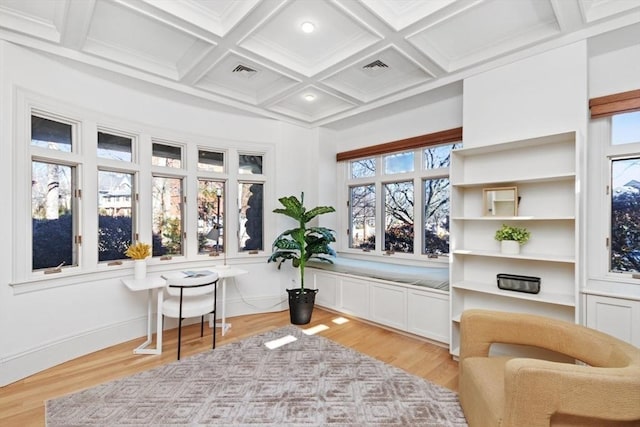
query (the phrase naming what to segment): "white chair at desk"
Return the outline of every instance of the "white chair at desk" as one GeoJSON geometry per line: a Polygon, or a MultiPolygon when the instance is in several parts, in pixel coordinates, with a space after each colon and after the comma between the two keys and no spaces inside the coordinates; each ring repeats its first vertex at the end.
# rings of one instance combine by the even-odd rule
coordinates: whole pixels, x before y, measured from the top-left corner
{"type": "MultiPolygon", "coordinates": [[[[212,314],[215,320],[217,293],[218,274],[214,272],[207,272],[202,274],[196,274],[192,276],[167,278],[167,286],[166,291],[169,296],[165,299],[162,305],[162,315],[178,319],[178,340],[177,359],[180,360],[181,340],[181,327],[183,319],[187,318],[201,316],[201,337],[203,336],[204,328],[204,315],[208,314],[212,314]]],[[[213,340],[212,348],[215,349],[216,339],[215,327],[212,329],[213,340]]]]}

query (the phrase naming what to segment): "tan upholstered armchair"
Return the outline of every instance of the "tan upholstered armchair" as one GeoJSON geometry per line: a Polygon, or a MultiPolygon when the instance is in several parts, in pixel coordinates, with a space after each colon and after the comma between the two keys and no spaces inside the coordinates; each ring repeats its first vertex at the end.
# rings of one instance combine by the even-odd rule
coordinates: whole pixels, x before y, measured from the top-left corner
{"type": "Polygon", "coordinates": [[[482,310],[468,310],[463,313],[461,321],[461,342],[459,371],[459,396],[461,405],[470,427],[607,426],[640,426],[640,349],[603,333],[575,324],[533,315],[482,310]],[[491,343],[506,343],[527,345],[552,350],[582,363],[565,363],[527,358],[512,358],[501,356],[489,356],[491,343]]]}

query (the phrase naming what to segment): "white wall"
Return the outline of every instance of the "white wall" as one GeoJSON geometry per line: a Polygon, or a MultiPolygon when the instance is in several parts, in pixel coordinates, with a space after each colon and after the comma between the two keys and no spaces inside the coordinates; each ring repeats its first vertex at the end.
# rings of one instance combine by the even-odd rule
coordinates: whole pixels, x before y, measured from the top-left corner
{"type": "MultiPolygon", "coordinates": [[[[79,355],[144,335],[146,322],[146,295],[130,293],[120,282],[118,277],[86,275],[71,285],[65,285],[64,280],[56,280],[61,286],[17,295],[12,286],[11,267],[15,260],[11,238],[12,210],[10,205],[17,182],[29,178],[29,170],[17,170],[12,161],[15,144],[28,144],[14,139],[14,104],[17,89],[29,91],[49,99],[58,100],[77,109],[94,111],[107,117],[137,122],[145,126],[164,129],[173,134],[193,135],[242,142],[270,144],[274,147],[277,170],[275,182],[269,182],[265,197],[265,252],[270,253],[270,243],[284,224],[271,215],[274,203],[271,196],[297,192],[314,181],[309,175],[303,182],[299,178],[308,168],[308,146],[316,139],[315,132],[276,121],[210,111],[204,108],[192,107],[131,89],[91,75],[86,69],[80,70],[0,40],[0,176],[4,185],[4,208],[0,209],[1,239],[5,244],[0,246],[0,386],[79,355]]],[[[284,309],[286,273],[276,271],[274,264],[267,264],[265,254],[229,261],[240,262],[250,273],[237,279],[238,287],[228,287],[227,314],[232,315],[284,309]]],[[[197,267],[198,261],[174,266],[178,269],[197,267]]]]}
{"type": "Polygon", "coordinates": [[[604,34],[589,41],[589,97],[591,98],[609,95],[621,92],[640,89],[640,23],[611,33],[604,34]]]}
{"type": "Polygon", "coordinates": [[[547,52],[503,66],[464,80],[464,139],[465,147],[478,146],[570,131],[578,131],[583,138],[586,134],[587,114],[587,43],[583,41],[547,52]]]}

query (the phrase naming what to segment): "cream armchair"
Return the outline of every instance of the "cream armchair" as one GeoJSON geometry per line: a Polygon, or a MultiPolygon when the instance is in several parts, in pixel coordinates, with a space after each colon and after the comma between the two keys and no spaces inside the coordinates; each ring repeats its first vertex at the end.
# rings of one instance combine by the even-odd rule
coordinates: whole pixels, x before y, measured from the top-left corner
{"type": "Polygon", "coordinates": [[[461,405],[470,427],[612,426],[640,426],[640,349],[606,334],[575,324],[533,315],[482,310],[466,310],[461,317],[461,344],[459,366],[459,396],[461,405]],[[490,348],[493,343],[521,344],[547,349],[574,358],[578,363],[563,363],[537,359],[490,356],[490,348]]]}

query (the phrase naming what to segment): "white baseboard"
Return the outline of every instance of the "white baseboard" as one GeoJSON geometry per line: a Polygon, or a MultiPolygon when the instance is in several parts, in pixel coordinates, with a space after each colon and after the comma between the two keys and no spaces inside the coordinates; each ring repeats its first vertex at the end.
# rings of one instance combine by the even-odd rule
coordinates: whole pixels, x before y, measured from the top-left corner
{"type": "MultiPolygon", "coordinates": [[[[97,329],[87,331],[73,336],[65,337],[19,353],[7,356],[0,360],[0,386],[4,386],[39,372],[75,358],[127,341],[146,336],[147,318],[144,316],[139,318],[97,329]]],[[[265,298],[227,298],[226,305],[226,317],[282,311],[288,308],[287,302],[282,303],[279,297],[267,297],[265,298]]],[[[173,319],[166,318],[165,323],[165,329],[170,329],[178,326],[173,319]]],[[[221,318],[220,306],[216,317],[221,318]]],[[[197,319],[184,322],[188,324],[199,320],[197,319]]],[[[155,313],[153,319],[155,323],[155,313]]]]}
{"type": "Polygon", "coordinates": [[[25,351],[8,356],[0,360],[0,386],[4,386],[34,374],[62,363],[107,347],[138,338],[145,335],[147,322],[146,316],[97,329],[85,331],[80,334],[59,339],[25,351]]]}

